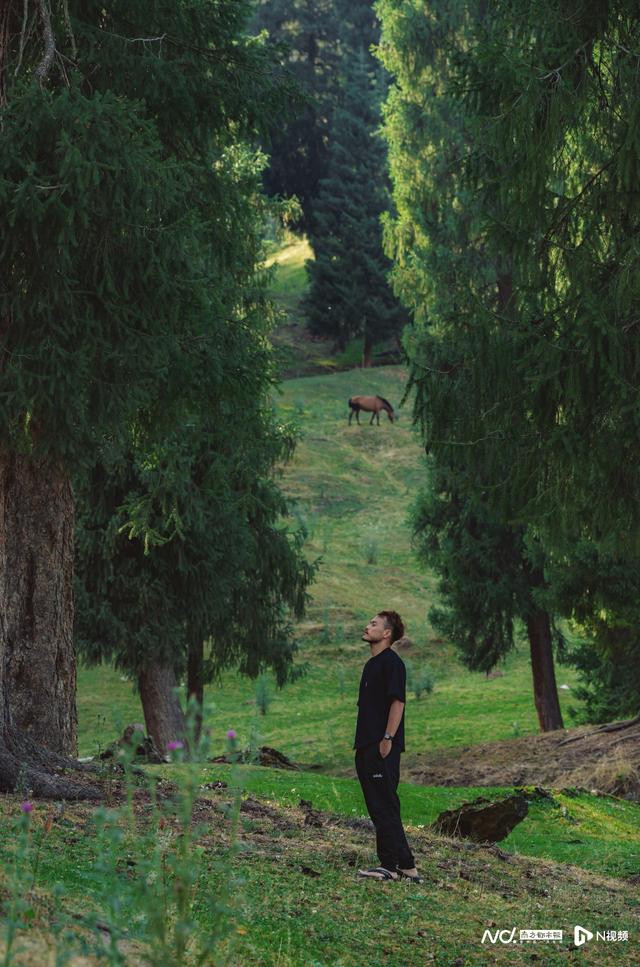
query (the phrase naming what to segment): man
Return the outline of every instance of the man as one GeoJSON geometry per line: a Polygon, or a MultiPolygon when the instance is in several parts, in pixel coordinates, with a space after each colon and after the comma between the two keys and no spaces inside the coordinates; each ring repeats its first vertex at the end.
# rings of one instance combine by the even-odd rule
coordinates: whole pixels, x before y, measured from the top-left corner
{"type": "Polygon", "coordinates": [[[360,870],[358,875],[379,880],[395,880],[402,876],[416,883],[422,883],[401,822],[399,799],[397,793],[400,769],[400,756],[404,748],[404,717],[406,669],[399,655],[390,648],[393,643],[404,635],[404,625],[396,611],[381,611],[370,620],[363,634],[363,640],[370,644],[371,656],[363,670],[359,691],[358,714],[354,746],[356,750],[355,765],[369,814],[375,826],[377,851],[381,866],[366,870],[360,870]]]}

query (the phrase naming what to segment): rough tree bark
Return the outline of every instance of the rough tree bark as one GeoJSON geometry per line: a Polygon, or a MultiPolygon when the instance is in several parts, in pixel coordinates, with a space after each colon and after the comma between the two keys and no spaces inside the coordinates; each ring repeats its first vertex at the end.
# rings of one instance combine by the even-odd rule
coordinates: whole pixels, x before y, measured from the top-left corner
{"type": "Polygon", "coordinates": [[[73,613],[72,585],[73,573],[73,492],[63,469],[50,463],[35,463],[27,456],[0,447],[0,791],[19,790],[41,796],[76,798],[99,798],[99,790],[58,775],[60,768],[83,768],[65,756],[76,753],[75,664],[72,635],[73,613]]]}
{"type": "Polygon", "coordinates": [[[559,702],[553,659],[550,616],[546,611],[538,610],[527,618],[527,628],[530,645],[534,698],[541,732],[564,728],[559,702]]]}
{"type": "Polygon", "coordinates": [[[168,744],[175,741],[184,742],[186,737],[185,719],[178,699],[176,678],[172,667],[158,662],[150,662],[139,672],[138,681],[147,732],[161,755],[166,755],[168,744]]]}
{"type": "Polygon", "coordinates": [[[34,463],[28,456],[7,452],[0,460],[0,491],[2,502],[2,558],[3,578],[0,590],[0,607],[5,614],[4,679],[8,691],[11,717],[15,726],[35,742],[63,755],[75,755],[77,750],[76,667],[73,639],[74,500],[70,481],[61,466],[34,463]]]}
{"type": "MultiPolygon", "coordinates": [[[[74,506],[71,485],[62,467],[54,463],[34,462],[28,455],[14,452],[4,445],[0,446],[0,791],[66,799],[101,798],[100,788],[67,775],[61,775],[61,771],[84,772],[92,769],[66,757],[76,749],[75,662],[72,634],[73,618],[73,540],[74,506]]],[[[27,3],[12,0],[0,4],[0,106],[7,103],[7,72],[16,73],[21,64],[27,32],[41,28],[45,52],[35,72],[42,85],[46,78],[56,51],[49,6],[42,0],[36,5],[39,15],[29,27],[27,3]]],[[[12,324],[9,312],[0,318],[0,338],[12,324]]]]}

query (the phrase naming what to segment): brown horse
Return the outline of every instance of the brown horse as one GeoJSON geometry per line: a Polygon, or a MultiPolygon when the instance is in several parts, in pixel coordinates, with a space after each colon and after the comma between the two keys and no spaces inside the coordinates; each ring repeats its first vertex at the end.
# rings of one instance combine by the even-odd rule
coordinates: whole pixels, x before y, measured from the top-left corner
{"type": "Polygon", "coordinates": [[[359,424],[359,411],[372,412],[370,426],[376,418],[378,426],[380,422],[380,412],[383,410],[387,412],[390,421],[394,423],[395,414],[392,406],[386,399],[380,396],[356,396],[348,400],[348,404],[350,408],[349,421],[349,426],[355,413],[357,423],[359,424]]]}

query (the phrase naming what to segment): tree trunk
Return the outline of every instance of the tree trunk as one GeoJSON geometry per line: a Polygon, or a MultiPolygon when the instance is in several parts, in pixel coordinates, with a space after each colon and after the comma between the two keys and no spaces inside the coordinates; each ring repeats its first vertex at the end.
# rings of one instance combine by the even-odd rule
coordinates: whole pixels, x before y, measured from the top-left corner
{"type": "Polygon", "coordinates": [[[1,648],[3,663],[3,685],[9,704],[10,719],[14,727],[38,744],[63,755],[75,755],[77,746],[77,719],[75,702],[76,666],[73,642],[73,598],[74,508],[72,488],[68,477],[62,468],[51,463],[34,463],[28,456],[3,451],[0,455],[0,607],[5,619],[1,648]]]}
{"type": "Polygon", "coordinates": [[[62,469],[51,464],[36,464],[25,455],[13,454],[4,448],[0,449],[0,791],[55,798],[100,799],[101,788],[59,773],[63,768],[83,772],[91,769],[65,757],[64,753],[74,753],[76,744],[75,659],[72,644],[73,605],[72,592],[73,562],[73,496],[69,482],[62,469]]]}
{"type": "Polygon", "coordinates": [[[177,693],[177,685],[174,672],[170,666],[156,662],[149,662],[138,675],[139,689],[147,731],[161,755],[166,755],[170,743],[177,741],[184,742],[186,737],[185,721],[177,693]]]}
{"type": "MultiPolygon", "coordinates": [[[[32,796],[73,799],[100,799],[101,788],[59,774],[63,768],[83,773],[92,769],[60,753],[75,754],[77,720],[75,704],[76,666],[73,645],[73,550],[74,508],[72,487],[61,465],[32,461],[27,455],[14,453],[0,446],[0,791],[32,796]]],[[[19,18],[18,4],[4,4],[0,19],[0,107],[5,105],[11,18],[19,18]]],[[[4,328],[10,321],[10,316],[2,319],[4,328]]]]}
{"type": "Polygon", "coordinates": [[[194,743],[198,744],[201,734],[203,715],[204,683],[204,646],[201,637],[189,642],[188,657],[188,667],[187,696],[189,701],[197,702],[197,708],[193,726],[193,733],[194,743]]]}
{"type": "Polygon", "coordinates": [[[373,341],[368,328],[365,327],[363,347],[363,362],[362,364],[363,368],[371,368],[372,362],[373,341]]]}
{"type": "Polygon", "coordinates": [[[546,611],[536,611],[527,620],[527,627],[530,644],[534,699],[541,731],[545,732],[563,728],[563,721],[559,703],[552,650],[550,617],[546,611]]]}

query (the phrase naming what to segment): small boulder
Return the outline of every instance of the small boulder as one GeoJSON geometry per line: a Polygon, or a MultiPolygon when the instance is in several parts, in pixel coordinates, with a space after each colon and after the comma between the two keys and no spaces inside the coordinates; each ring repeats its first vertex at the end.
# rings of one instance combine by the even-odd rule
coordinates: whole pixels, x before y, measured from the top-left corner
{"type": "Polygon", "coordinates": [[[259,764],[263,766],[299,771],[299,767],[286,756],[274,748],[266,746],[261,746],[259,752],[259,764]]]}
{"type": "Polygon", "coordinates": [[[316,827],[321,827],[325,825],[326,820],[322,813],[313,809],[311,801],[300,799],[299,806],[304,814],[304,825],[316,827]]]}

